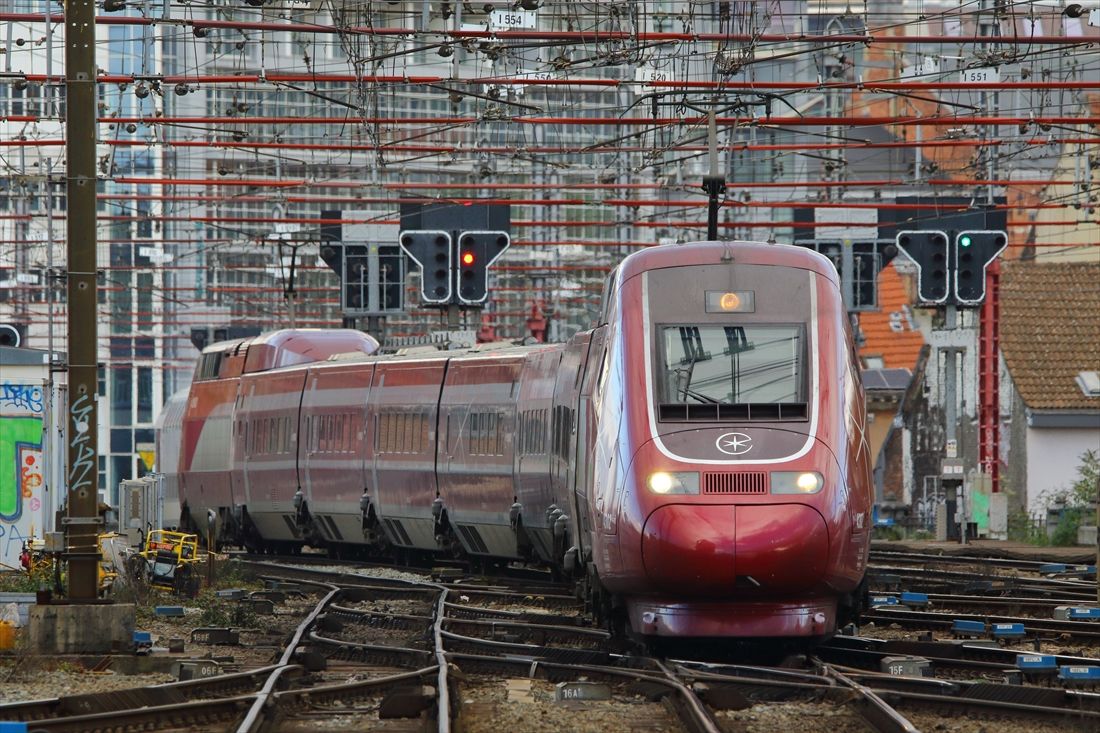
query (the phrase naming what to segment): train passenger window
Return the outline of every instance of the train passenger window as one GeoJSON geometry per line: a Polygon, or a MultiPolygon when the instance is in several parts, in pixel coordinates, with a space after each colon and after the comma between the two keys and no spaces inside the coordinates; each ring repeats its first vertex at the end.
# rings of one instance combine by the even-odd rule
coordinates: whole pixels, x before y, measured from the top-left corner
{"type": "Polygon", "coordinates": [[[554,407],[552,433],[552,453],[564,459],[568,459],[569,438],[573,427],[573,410],[567,406],[554,407]]]}
{"type": "MultiPolygon", "coordinates": [[[[529,410],[522,412],[520,418],[521,426],[518,450],[525,455],[541,454],[545,453],[544,428],[546,412],[544,408],[539,410],[529,410]]],[[[503,445],[499,446],[498,454],[503,454],[503,445]]]]}
{"type": "MultiPolygon", "coordinates": [[[[376,416],[375,449],[377,453],[400,454],[414,454],[423,452],[428,443],[429,420],[427,414],[421,410],[410,410],[396,409],[376,416]]],[[[350,451],[354,450],[354,427],[355,417],[354,413],[348,413],[343,416],[344,436],[344,450],[350,451]]]]}
{"type": "Polygon", "coordinates": [[[471,412],[468,421],[468,453],[472,455],[495,456],[504,454],[504,438],[501,416],[494,412],[471,412]]]}
{"type": "Polygon", "coordinates": [[[660,343],[659,401],[664,405],[765,405],[804,404],[806,400],[805,347],[804,327],[800,324],[768,324],[716,325],[676,325],[659,327],[660,343]]]}

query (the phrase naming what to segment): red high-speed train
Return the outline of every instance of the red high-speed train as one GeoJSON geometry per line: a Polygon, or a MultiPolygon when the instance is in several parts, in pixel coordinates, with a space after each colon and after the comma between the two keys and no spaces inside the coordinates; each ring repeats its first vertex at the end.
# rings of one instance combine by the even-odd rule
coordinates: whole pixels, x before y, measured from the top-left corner
{"type": "Polygon", "coordinates": [[[528,346],[488,344],[456,352],[419,348],[382,356],[373,337],[351,330],[276,331],[256,338],[210,345],[201,356],[182,419],[177,481],[185,519],[204,531],[214,521],[220,538],[256,548],[376,549],[395,554],[449,552],[478,562],[524,560],[541,563],[577,578],[599,616],[624,619],[642,635],[682,637],[822,637],[858,613],[869,546],[872,486],[860,373],[834,266],[826,258],[802,247],[742,242],[706,242],[646,249],[626,257],[607,279],[598,325],[563,344],[528,346]]]}

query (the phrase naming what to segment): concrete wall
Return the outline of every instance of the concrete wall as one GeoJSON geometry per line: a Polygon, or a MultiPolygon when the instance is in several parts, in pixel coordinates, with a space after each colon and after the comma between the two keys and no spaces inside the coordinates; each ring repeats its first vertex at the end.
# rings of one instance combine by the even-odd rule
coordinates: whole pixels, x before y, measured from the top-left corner
{"type": "Polygon", "coordinates": [[[62,404],[64,392],[60,387],[49,388],[48,368],[44,362],[40,365],[22,365],[4,364],[0,378],[0,566],[18,567],[23,542],[33,536],[41,538],[44,532],[53,529],[53,515],[59,505],[58,492],[62,484],[61,467],[64,460],[63,446],[58,428],[57,406],[62,404]]]}
{"type": "Polygon", "coordinates": [[[1100,433],[1094,428],[1042,428],[1028,427],[1026,432],[1027,470],[1027,508],[1031,515],[1045,515],[1046,502],[1052,493],[1069,488],[1077,478],[1082,454],[1089,450],[1097,450],[1100,446],[1100,433]]]}
{"type": "Polygon", "coordinates": [[[873,461],[877,461],[880,454],[883,449],[892,426],[894,419],[898,412],[898,403],[877,403],[870,401],[868,406],[867,439],[873,461]]]}
{"type": "Polygon", "coordinates": [[[1002,469],[1000,479],[1000,489],[1008,495],[1008,512],[1016,512],[1027,509],[1028,485],[1028,467],[1026,406],[1016,390],[1010,375],[1002,370],[1000,395],[1001,399],[1001,431],[1000,436],[1002,469]]]}

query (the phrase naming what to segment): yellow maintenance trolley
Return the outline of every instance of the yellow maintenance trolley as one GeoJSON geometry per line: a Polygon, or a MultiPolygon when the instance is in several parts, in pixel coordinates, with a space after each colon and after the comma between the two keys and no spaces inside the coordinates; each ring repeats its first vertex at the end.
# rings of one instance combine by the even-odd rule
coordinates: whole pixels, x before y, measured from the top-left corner
{"type": "Polygon", "coordinates": [[[141,551],[131,556],[128,566],[131,579],[147,581],[150,586],[171,590],[178,594],[193,597],[197,594],[201,581],[194,565],[200,561],[197,535],[165,530],[152,530],[146,537],[141,551]]]}

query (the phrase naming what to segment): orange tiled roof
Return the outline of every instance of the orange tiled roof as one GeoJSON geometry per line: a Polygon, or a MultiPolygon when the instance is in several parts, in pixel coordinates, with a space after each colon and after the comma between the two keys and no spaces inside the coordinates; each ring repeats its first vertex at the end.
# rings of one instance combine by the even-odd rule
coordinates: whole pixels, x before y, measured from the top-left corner
{"type": "Polygon", "coordinates": [[[915,322],[910,305],[911,301],[907,280],[890,264],[878,274],[878,291],[879,311],[861,313],[859,317],[860,328],[866,341],[860,349],[860,357],[881,356],[885,367],[914,369],[924,340],[915,322]]]}
{"type": "Polygon", "coordinates": [[[1013,381],[1025,404],[1032,409],[1100,409],[1100,399],[1086,397],[1074,381],[1079,371],[1100,370],[1100,261],[1093,263],[1056,263],[1008,262],[1004,264],[1001,285],[1000,346],[1013,381]]]}

